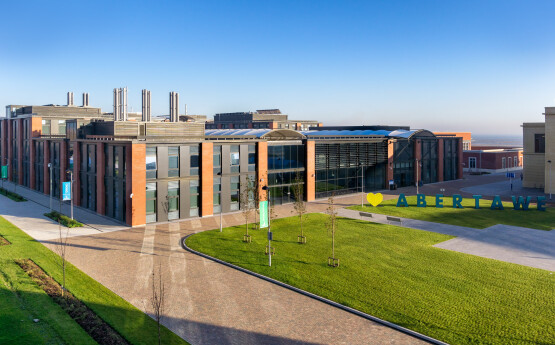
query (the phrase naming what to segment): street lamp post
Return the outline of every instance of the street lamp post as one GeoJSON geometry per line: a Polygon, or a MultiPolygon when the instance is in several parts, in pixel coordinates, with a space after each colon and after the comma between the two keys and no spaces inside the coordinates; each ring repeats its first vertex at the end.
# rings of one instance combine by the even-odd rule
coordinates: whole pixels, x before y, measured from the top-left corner
{"type": "Polygon", "coordinates": [[[71,206],[71,217],[72,221],[74,219],[73,212],[74,199],[73,197],[74,193],[73,188],[73,171],[71,170],[67,170],[66,173],[68,173],[70,176],[71,194],[70,198],[71,206]]]}
{"type": "Polygon", "coordinates": [[[52,212],[52,177],[52,164],[50,163],[48,163],[49,173],[50,184],[50,188],[49,192],[50,196],[49,204],[50,212],[52,212]]]}
{"type": "Polygon", "coordinates": [[[362,180],[361,191],[362,189],[361,202],[361,207],[365,206],[364,205],[364,187],[365,183],[364,178],[364,167],[361,161],[360,165],[361,165],[362,180]]]}
{"type": "Polygon", "coordinates": [[[267,186],[263,186],[262,189],[267,191],[268,195],[268,208],[267,206],[268,214],[268,248],[269,266],[271,267],[272,248],[271,245],[272,234],[271,231],[271,214],[270,210],[271,202],[271,197],[270,188],[267,186]]]}
{"type": "Polygon", "coordinates": [[[547,163],[549,163],[549,191],[550,191],[549,195],[549,199],[552,200],[552,185],[551,166],[552,161],[550,160],[548,160],[547,163]]]}
{"type": "Polygon", "coordinates": [[[418,195],[419,193],[419,160],[417,159],[415,159],[416,163],[416,189],[418,195]]]}

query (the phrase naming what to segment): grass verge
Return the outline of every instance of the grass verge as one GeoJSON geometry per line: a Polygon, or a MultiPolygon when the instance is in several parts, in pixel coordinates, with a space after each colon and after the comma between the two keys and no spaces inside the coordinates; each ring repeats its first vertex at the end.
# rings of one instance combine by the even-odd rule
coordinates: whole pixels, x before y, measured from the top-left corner
{"type": "Polygon", "coordinates": [[[83,224],[60,213],[56,211],[52,211],[43,215],[47,217],[69,228],[80,227],[84,226],[83,225],[83,224]]]}
{"type": "Polygon", "coordinates": [[[16,193],[9,191],[4,188],[0,188],[0,194],[5,196],[9,198],[14,201],[19,202],[27,201],[27,199],[16,193]]]}
{"type": "Polygon", "coordinates": [[[331,252],[331,238],[325,228],[326,214],[309,214],[304,224],[308,244],[302,245],[297,244],[298,218],[294,217],[276,220],[272,224],[276,254],[272,259],[272,267],[268,267],[264,250],[267,243],[266,231],[251,231],[252,243],[248,244],[242,242],[244,226],[225,228],[222,234],[217,230],[198,233],[188,238],[186,243],[190,248],[316,294],[416,331],[452,344],[546,344],[553,341],[555,312],[555,276],[551,272],[455,252],[433,247],[433,245],[452,238],[447,235],[349,219],[340,219],[336,239],[336,255],[341,261],[341,267],[333,268],[327,267],[327,259],[331,252]]]}
{"type": "Polygon", "coordinates": [[[434,196],[426,197],[427,207],[416,207],[416,196],[406,196],[409,207],[396,207],[397,199],[385,200],[377,207],[373,207],[367,204],[363,207],[359,205],[348,208],[359,211],[383,214],[440,223],[470,227],[480,229],[499,224],[518,226],[542,230],[552,230],[555,226],[555,207],[547,208],[546,211],[537,211],[535,205],[530,205],[530,209],[526,211],[522,210],[514,210],[512,202],[503,202],[504,210],[490,210],[491,200],[480,200],[480,209],[475,209],[475,200],[470,198],[464,198],[461,203],[464,208],[453,208],[452,198],[448,197],[444,197],[443,202],[444,208],[435,208],[436,201],[434,196]]]}
{"type": "Polygon", "coordinates": [[[26,259],[19,259],[15,261],[33,280],[36,283],[67,313],[100,345],[106,345],[129,344],[123,338],[99,317],[68,291],[62,295],[62,289],[60,285],[50,277],[47,276],[41,268],[36,265],[32,260],[26,259]]]}
{"type": "MultiPolygon", "coordinates": [[[[62,279],[59,256],[4,219],[0,216],[0,234],[13,244],[0,247],[0,330],[0,343],[35,344],[63,343],[70,344],[95,344],[96,342],[70,317],[16,264],[15,260],[29,258],[42,268],[46,274],[59,283],[62,279]],[[37,323],[33,322],[34,317],[41,320],[37,323]]],[[[66,268],[66,287],[72,294],[121,335],[131,344],[154,344],[158,342],[157,323],[150,317],[69,263],[66,268]]],[[[188,344],[162,325],[162,344],[188,344]]]]}

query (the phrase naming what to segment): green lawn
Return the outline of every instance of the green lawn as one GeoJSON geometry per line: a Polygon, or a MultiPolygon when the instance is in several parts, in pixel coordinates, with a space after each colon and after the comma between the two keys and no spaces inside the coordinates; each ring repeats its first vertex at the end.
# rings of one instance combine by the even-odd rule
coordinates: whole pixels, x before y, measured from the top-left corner
{"type": "MultiPolygon", "coordinates": [[[[13,244],[0,246],[0,343],[17,344],[95,344],[94,340],[24,273],[22,269],[14,263],[15,259],[30,258],[57,281],[61,282],[62,275],[57,255],[4,219],[0,216],[0,234],[13,244]],[[34,318],[41,319],[39,323],[32,322],[34,318]]],[[[157,344],[157,326],[154,320],[69,263],[66,272],[66,286],[72,293],[121,334],[132,344],[157,344]]],[[[162,343],[167,344],[188,344],[179,337],[163,327],[162,343]]]]}
{"type": "MultiPolygon", "coordinates": [[[[444,197],[443,208],[435,208],[435,197],[432,196],[426,197],[428,207],[422,208],[416,207],[416,196],[407,196],[407,201],[410,207],[396,207],[397,202],[397,198],[389,200],[384,200],[378,207],[374,207],[367,204],[363,208],[360,205],[348,207],[354,210],[384,214],[440,223],[470,227],[479,229],[489,227],[498,224],[502,224],[518,226],[544,230],[551,230],[555,228],[555,207],[547,208],[545,212],[536,210],[536,205],[530,205],[530,209],[526,211],[520,210],[514,210],[512,202],[503,202],[504,210],[490,210],[491,200],[480,200],[480,209],[474,209],[475,201],[471,198],[464,198],[462,202],[463,209],[458,209],[452,208],[452,197],[444,197]]],[[[535,198],[531,201],[535,202],[535,198]]]]}
{"type": "Polygon", "coordinates": [[[202,232],[189,237],[186,243],[191,248],[305,290],[452,344],[551,344],[555,342],[555,276],[551,272],[436,248],[432,245],[453,238],[441,234],[349,219],[340,219],[336,239],[336,255],[340,260],[340,268],[327,267],[327,259],[331,251],[331,238],[324,226],[327,216],[322,214],[309,214],[304,227],[308,243],[304,245],[297,244],[298,218],[294,217],[276,220],[272,224],[276,254],[272,259],[272,267],[267,266],[268,257],[263,254],[267,238],[266,231],[252,231],[252,244],[242,243],[244,226],[225,228],[222,234],[217,230],[202,232]]]}

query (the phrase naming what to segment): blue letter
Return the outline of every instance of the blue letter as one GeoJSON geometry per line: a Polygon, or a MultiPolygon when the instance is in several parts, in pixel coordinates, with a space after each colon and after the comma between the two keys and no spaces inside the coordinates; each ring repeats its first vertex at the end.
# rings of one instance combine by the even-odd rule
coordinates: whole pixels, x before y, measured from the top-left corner
{"type": "Polygon", "coordinates": [[[427,206],[426,199],[424,194],[417,194],[417,207],[425,207],[427,206]]]}
{"type": "Polygon", "coordinates": [[[526,202],[524,202],[524,198],[521,196],[518,197],[518,202],[517,200],[515,197],[515,196],[510,197],[512,198],[513,205],[515,210],[519,210],[522,204],[522,209],[524,210],[528,210],[528,207],[531,200],[531,197],[529,196],[526,197],[526,202]]]}
{"type": "Polygon", "coordinates": [[[405,196],[402,192],[399,196],[397,204],[397,207],[408,207],[408,204],[405,196]]]}
{"type": "Polygon", "coordinates": [[[540,211],[546,211],[545,204],[545,197],[543,196],[538,196],[537,199],[537,210],[540,211]]]}
{"type": "Polygon", "coordinates": [[[441,194],[436,194],[436,208],[443,208],[443,195],[441,194]]]}
{"type": "Polygon", "coordinates": [[[453,208],[463,208],[462,204],[461,206],[462,196],[460,195],[454,194],[453,197],[453,208]]]}
{"type": "Polygon", "coordinates": [[[480,195],[473,195],[473,197],[475,200],[475,209],[480,209],[480,205],[479,200],[483,197],[480,195]]]}
{"type": "Polygon", "coordinates": [[[493,200],[490,208],[493,210],[497,209],[502,210],[504,210],[504,208],[499,195],[496,195],[493,200]]]}

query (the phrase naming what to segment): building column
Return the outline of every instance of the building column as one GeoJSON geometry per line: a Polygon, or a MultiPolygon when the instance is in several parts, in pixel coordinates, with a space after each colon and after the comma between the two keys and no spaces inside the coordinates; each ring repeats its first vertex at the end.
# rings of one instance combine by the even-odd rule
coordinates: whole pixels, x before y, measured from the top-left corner
{"type": "Polygon", "coordinates": [[[43,156],[44,161],[43,162],[43,188],[44,194],[50,195],[50,170],[48,166],[48,165],[50,161],[50,156],[49,141],[46,140],[42,142],[44,155],[43,156]]]}
{"type": "Polygon", "coordinates": [[[0,165],[7,165],[7,126],[8,120],[4,120],[0,121],[0,132],[1,138],[0,136],[1,155],[2,159],[1,160],[0,165]]]}
{"type": "Polygon", "coordinates": [[[415,164],[414,168],[415,176],[415,184],[419,184],[418,183],[421,179],[421,170],[422,172],[421,161],[422,157],[421,150],[421,142],[419,139],[415,139],[414,142],[414,150],[415,164]]]}
{"type": "Polygon", "coordinates": [[[386,188],[389,188],[389,181],[394,179],[394,141],[392,140],[388,140],[388,158],[387,163],[386,184],[386,188]]]}
{"type": "Polygon", "coordinates": [[[200,180],[201,188],[201,217],[213,215],[213,148],[213,142],[202,142],[201,145],[201,176],[200,180]]]}
{"type": "Polygon", "coordinates": [[[59,154],[60,160],[60,174],[59,179],[60,179],[59,183],[61,191],[60,192],[60,196],[62,199],[63,191],[63,182],[64,182],[68,181],[67,176],[66,169],[67,171],[67,143],[64,139],[60,143],[60,150],[59,154]]]}
{"type": "Polygon", "coordinates": [[[35,162],[35,141],[31,139],[29,141],[30,148],[29,146],[29,161],[30,165],[29,178],[29,188],[33,190],[35,190],[36,186],[35,181],[36,174],[35,176],[35,166],[34,168],[35,162]]]}
{"type": "Polygon", "coordinates": [[[23,184],[23,139],[24,135],[23,126],[24,119],[18,119],[17,130],[17,134],[18,156],[17,158],[18,162],[18,184],[21,185],[23,184]]]}
{"type": "Polygon", "coordinates": [[[438,161],[438,182],[443,182],[444,180],[444,140],[440,138],[439,140],[438,138],[438,155],[437,153],[438,161]]]}
{"type": "Polygon", "coordinates": [[[306,174],[305,184],[306,196],[306,201],[311,201],[315,200],[315,141],[311,140],[306,140],[306,150],[305,154],[306,160],[306,170],[305,168],[306,174]]]}
{"type": "Polygon", "coordinates": [[[100,142],[96,144],[96,183],[97,193],[96,212],[102,215],[105,215],[105,185],[104,181],[105,173],[105,158],[104,143],[100,142]]]}
{"type": "Polygon", "coordinates": [[[131,226],[141,226],[146,224],[146,144],[131,143],[125,146],[127,164],[125,164],[127,169],[126,174],[126,189],[125,193],[126,203],[126,223],[131,226]]]}
{"type": "Polygon", "coordinates": [[[8,180],[12,182],[12,164],[13,156],[12,158],[13,153],[12,142],[12,134],[13,130],[12,129],[13,119],[9,119],[8,121],[7,119],[7,148],[8,152],[7,153],[7,157],[8,175],[8,180]]]}
{"type": "Polygon", "coordinates": [[[262,141],[257,143],[257,167],[258,189],[259,201],[264,201],[268,200],[267,195],[267,191],[261,188],[265,186],[269,186],[268,175],[268,143],[262,141]]]}
{"type": "Polygon", "coordinates": [[[81,162],[81,152],[80,148],[81,142],[74,141],[69,143],[73,145],[73,189],[74,206],[80,206],[81,204],[80,172],[81,162]]]}
{"type": "Polygon", "coordinates": [[[463,177],[463,143],[462,138],[458,138],[458,148],[457,153],[458,157],[457,162],[458,162],[457,171],[457,177],[458,179],[462,179],[463,177]]]}

